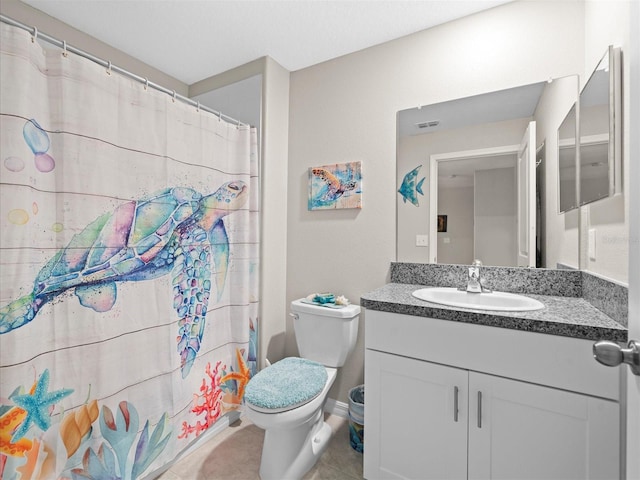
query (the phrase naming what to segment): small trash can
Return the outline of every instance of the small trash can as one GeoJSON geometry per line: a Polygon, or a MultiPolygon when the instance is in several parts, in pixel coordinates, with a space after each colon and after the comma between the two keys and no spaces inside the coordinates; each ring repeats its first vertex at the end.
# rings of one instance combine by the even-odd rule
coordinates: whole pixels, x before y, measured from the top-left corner
{"type": "Polygon", "coordinates": [[[352,448],[358,452],[363,453],[364,445],[364,385],[359,385],[349,390],[349,426],[350,444],[352,448]]]}

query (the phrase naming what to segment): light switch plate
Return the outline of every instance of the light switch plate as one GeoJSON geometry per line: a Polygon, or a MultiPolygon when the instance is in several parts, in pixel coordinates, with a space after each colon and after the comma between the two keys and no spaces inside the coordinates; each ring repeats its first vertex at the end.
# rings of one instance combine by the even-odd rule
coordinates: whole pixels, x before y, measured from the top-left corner
{"type": "Polygon", "coordinates": [[[419,247],[428,247],[429,245],[429,236],[427,235],[416,235],[416,246],[419,247]]]}

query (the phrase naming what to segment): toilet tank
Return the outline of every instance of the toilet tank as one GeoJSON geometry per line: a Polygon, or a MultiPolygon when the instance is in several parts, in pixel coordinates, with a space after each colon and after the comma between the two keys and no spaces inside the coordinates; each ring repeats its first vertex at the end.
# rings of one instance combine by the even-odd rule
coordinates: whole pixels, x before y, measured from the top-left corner
{"type": "Polygon", "coordinates": [[[291,302],[291,312],[294,319],[293,324],[299,353],[301,357],[319,362],[328,367],[342,367],[349,353],[353,350],[356,343],[360,310],[359,305],[350,305],[340,308],[333,308],[306,303],[302,299],[291,302]]]}

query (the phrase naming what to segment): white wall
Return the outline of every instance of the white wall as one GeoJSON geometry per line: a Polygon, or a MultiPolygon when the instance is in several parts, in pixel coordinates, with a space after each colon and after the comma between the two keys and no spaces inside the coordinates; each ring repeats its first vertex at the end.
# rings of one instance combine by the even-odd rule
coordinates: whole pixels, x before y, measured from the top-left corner
{"type": "Polygon", "coordinates": [[[438,245],[437,250],[439,263],[450,264],[470,264],[474,258],[474,187],[453,187],[449,188],[439,185],[438,190],[438,215],[447,215],[447,232],[442,232],[437,234],[438,245]],[[450,240],[445,244],[445,239],[450,240]]]}
{"type": "Polygon", "coordinates": [[[545,157],[539,168],[542,174],[541,193],[543,214],[545,221],[543,240],[543,264],[550,268],[556,268],[558,263],[575,268],[579,268],[579,260],[578,223],[579,217],[577,209],[564,214],[559,214],[558,167],[558,129],[568,111],[577,99],[578,91],[578,76],[571,76],[555,80],[545,88],[534,114],[534,119],[536,123],[536,146],[545,143],[545,157]]]}
{"type": "MultiPolygon", "coordinates": [[[[195,95],[190,94],[191,99],[242,122],[257,128],[260,130],[261,122],[262,100],[262,74],[257,74],[246,78],[242,78],[229,84],[195,95]]],[[[260,132],[258,134],[260,138],[260,132]]]]}
{"type": "Polygon", "coordinates": [[[624,284],[628,283],[629,233],[629,189],[638,187],[629,181],[630,161],[630,137],[638,134],[630,130],[629,114],[631,102],[629,85],[630,79],[629,64],[625,66],[624,55],[630,48],[630,28],[631,2],[624,0],[615,1],[587,0],[585,4],[585,65],[581,78],[582,89],[609,45],[621,47],[623,58],[623,99],[622,103],[623,117],[622,121],[623,131],[623,172],[627,172],[623,178],[623,194],[607,199],[601,200],[582,208],[584,224],[581,233],[581,268],[624,284]],[[596,260],[591,260],[587,254],[588,248],[588,229],[596,229],[595,244],[596,260]]]}
{"type": "Polygon", "coordinates": [[[287,287],[286,278],[289,246],[287,237],[288,199],[288,172],[287,168],[289,123],[289,89],[290,73],[271,58],[267,57],[264,72],[262,121],[263,127],[261,170],[262,199],[261,208],[262,214],[261,237],[261,291],[260,348],[261,362],[268,357],[272,362],[283,358],[285,353],[285,332],[289,309],[284,293],[287,287]]]}
{"type": "MultiPolygon", "coordinates": [[[[357,303],[361,294],[379,287],[388,281],[389,263],[395,260],[396,146],[396,113],[400,110],[574,74],[583,71],[583,3],[571,1],[555,2],[522,1],[512,3],[394,41],[292,73],[290,103],[288,208],[287,301],[321,290],[342,293],[357,303]],[[307,169],[312,166],[362,160],[363,172],[363,210],[321,211],[308,212],[306,208],[307,169]]],[[[367,320],[363,317],[355,353],[341,371],[330,393],[331,397],[346,402],[348,389],[363,381],[363,335],[367,320]]],[[[296,353],[291,326],[287,323],[287,353],[296,353]]]]}
{"type": "Polygon", "coordinates": [[[475,232],[474,237],[474,258],[480,259],[485,265],[502,266],[517,266],[517,203],[516,180],[516,167],[480,170],[475,173],[474,203],[475,232]]]}

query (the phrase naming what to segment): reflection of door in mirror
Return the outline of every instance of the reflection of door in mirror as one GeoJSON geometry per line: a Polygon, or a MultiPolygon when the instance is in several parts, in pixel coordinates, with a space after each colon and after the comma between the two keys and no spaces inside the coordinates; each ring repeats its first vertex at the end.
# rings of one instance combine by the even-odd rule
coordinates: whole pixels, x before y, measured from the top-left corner
{"type": "Polygon", "coordinates": [[[535,142],[536,134],[536,124],[534,120],[528,125],[520,144],[517,160],[517,195],[518,251],[517,266],[536,267],[536,186],[535,182],[536,154],[535,142]]]}
{"type": "Polygon", "coordinates": [[[543,246],[543,241],[546,237],[546,213],[545,208],[547,203],[543,201],[546,193],[545,188],[546,177],[544,173],[544,167],[538,168],[542,165],[546,166],[546,145],[544,141],[537,147],[536,154],[536,176],[535,180],[536,184],[536,224],[535,228],[536,232],[536,267],[540,268],[543,264],[542,250],[543,246]]]}

